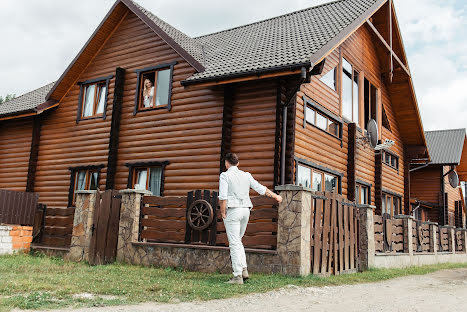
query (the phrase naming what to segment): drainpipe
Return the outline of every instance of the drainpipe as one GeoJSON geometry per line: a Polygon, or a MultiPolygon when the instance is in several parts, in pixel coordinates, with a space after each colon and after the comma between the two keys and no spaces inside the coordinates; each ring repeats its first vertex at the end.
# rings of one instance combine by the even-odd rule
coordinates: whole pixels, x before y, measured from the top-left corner
{"type": "MultiPolygon", "coordinates": [[[[302,83],[306,80],[307,76],[307,71],[305,67],[301,67],[301,77],[300,81],[297,85],[296,89],[286,100],[282,105],[282,130],[281,153],[281,163],[280,168],[281,166],[280,184],[285,186],[285,172],[286,142],[287,120],[287,109],[290,102],[292,98],[296,93],[299,89],[302,83]]],[[[310,66],[310,71],[314,67],[310,66]]]]}

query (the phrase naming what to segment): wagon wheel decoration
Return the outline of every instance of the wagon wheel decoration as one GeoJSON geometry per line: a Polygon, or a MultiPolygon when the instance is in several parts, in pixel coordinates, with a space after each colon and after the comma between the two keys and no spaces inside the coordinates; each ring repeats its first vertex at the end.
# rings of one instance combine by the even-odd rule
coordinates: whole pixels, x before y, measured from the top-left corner
{"type": "Polygon", "coordinates": [[[210,226],[213,221],[214,217],[214,212],[212,207],[208,201],[200,199],[194,201],[188,208],[187,215],[187,219],[190,226],[192,228],[195,230],[201,231],[205,229],[210,226]]]}

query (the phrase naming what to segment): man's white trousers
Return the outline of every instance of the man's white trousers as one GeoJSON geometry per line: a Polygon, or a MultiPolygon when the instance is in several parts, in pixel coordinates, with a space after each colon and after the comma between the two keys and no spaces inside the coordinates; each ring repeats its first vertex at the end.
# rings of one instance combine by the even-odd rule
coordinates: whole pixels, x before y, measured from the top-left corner
{"type": "Polygon", "coordinates": [[[242,276],[242,269],[247,267],[246,258],[244,247],[242,243],[242,238],[246,230],[250,214],[250,208],[228,208],[226,213],[226,217],[224,221],[226,232],[228,238],[233,272],[234,276],[242,276]]]}

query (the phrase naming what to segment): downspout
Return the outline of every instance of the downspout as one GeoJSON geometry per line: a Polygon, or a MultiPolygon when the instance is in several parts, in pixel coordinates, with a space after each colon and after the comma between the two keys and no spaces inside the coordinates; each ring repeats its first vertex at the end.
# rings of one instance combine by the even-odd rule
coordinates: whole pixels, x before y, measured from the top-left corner
{"type": "MultiPolygon", "coordinates": [[[[307,78],[307,71],[305,67],[301,67],[301,77],[300,81],[297,85],[295,92],[291,93],[291,94],[282,105],[282,128],[281,151],[281,173],[280,184],[283,185],[285,184],[285,174],[286,142],[287,120],[287,116],[288,106],[291,100],[296,94],[300,87],[307,78]]],[[[314,67],[310,66],[310,71],[314,67]]]]}

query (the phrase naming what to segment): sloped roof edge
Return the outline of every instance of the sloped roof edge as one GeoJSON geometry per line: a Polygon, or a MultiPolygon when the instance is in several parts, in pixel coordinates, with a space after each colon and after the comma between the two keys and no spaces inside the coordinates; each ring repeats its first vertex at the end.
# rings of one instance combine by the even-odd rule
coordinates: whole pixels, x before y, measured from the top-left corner
{"type": "Polygon", "coordinates": [[[204,71],[204,66],[178,44],[165,32],[159,27],[146,15],[137,7],[133,1],[129,0],[117,0],[100,23],[82,48],[66,69],[46,96],[46,100],[50,100],[52,95],[60,84],[70,71],[74,65],[83,54],[88,46],[95,38],[95,37],[101,28],[116,8],[120,3],[124,4],[129,10],[135,14],[158,35],[177,52],[191,65],[199,72],[204,71]]]}

